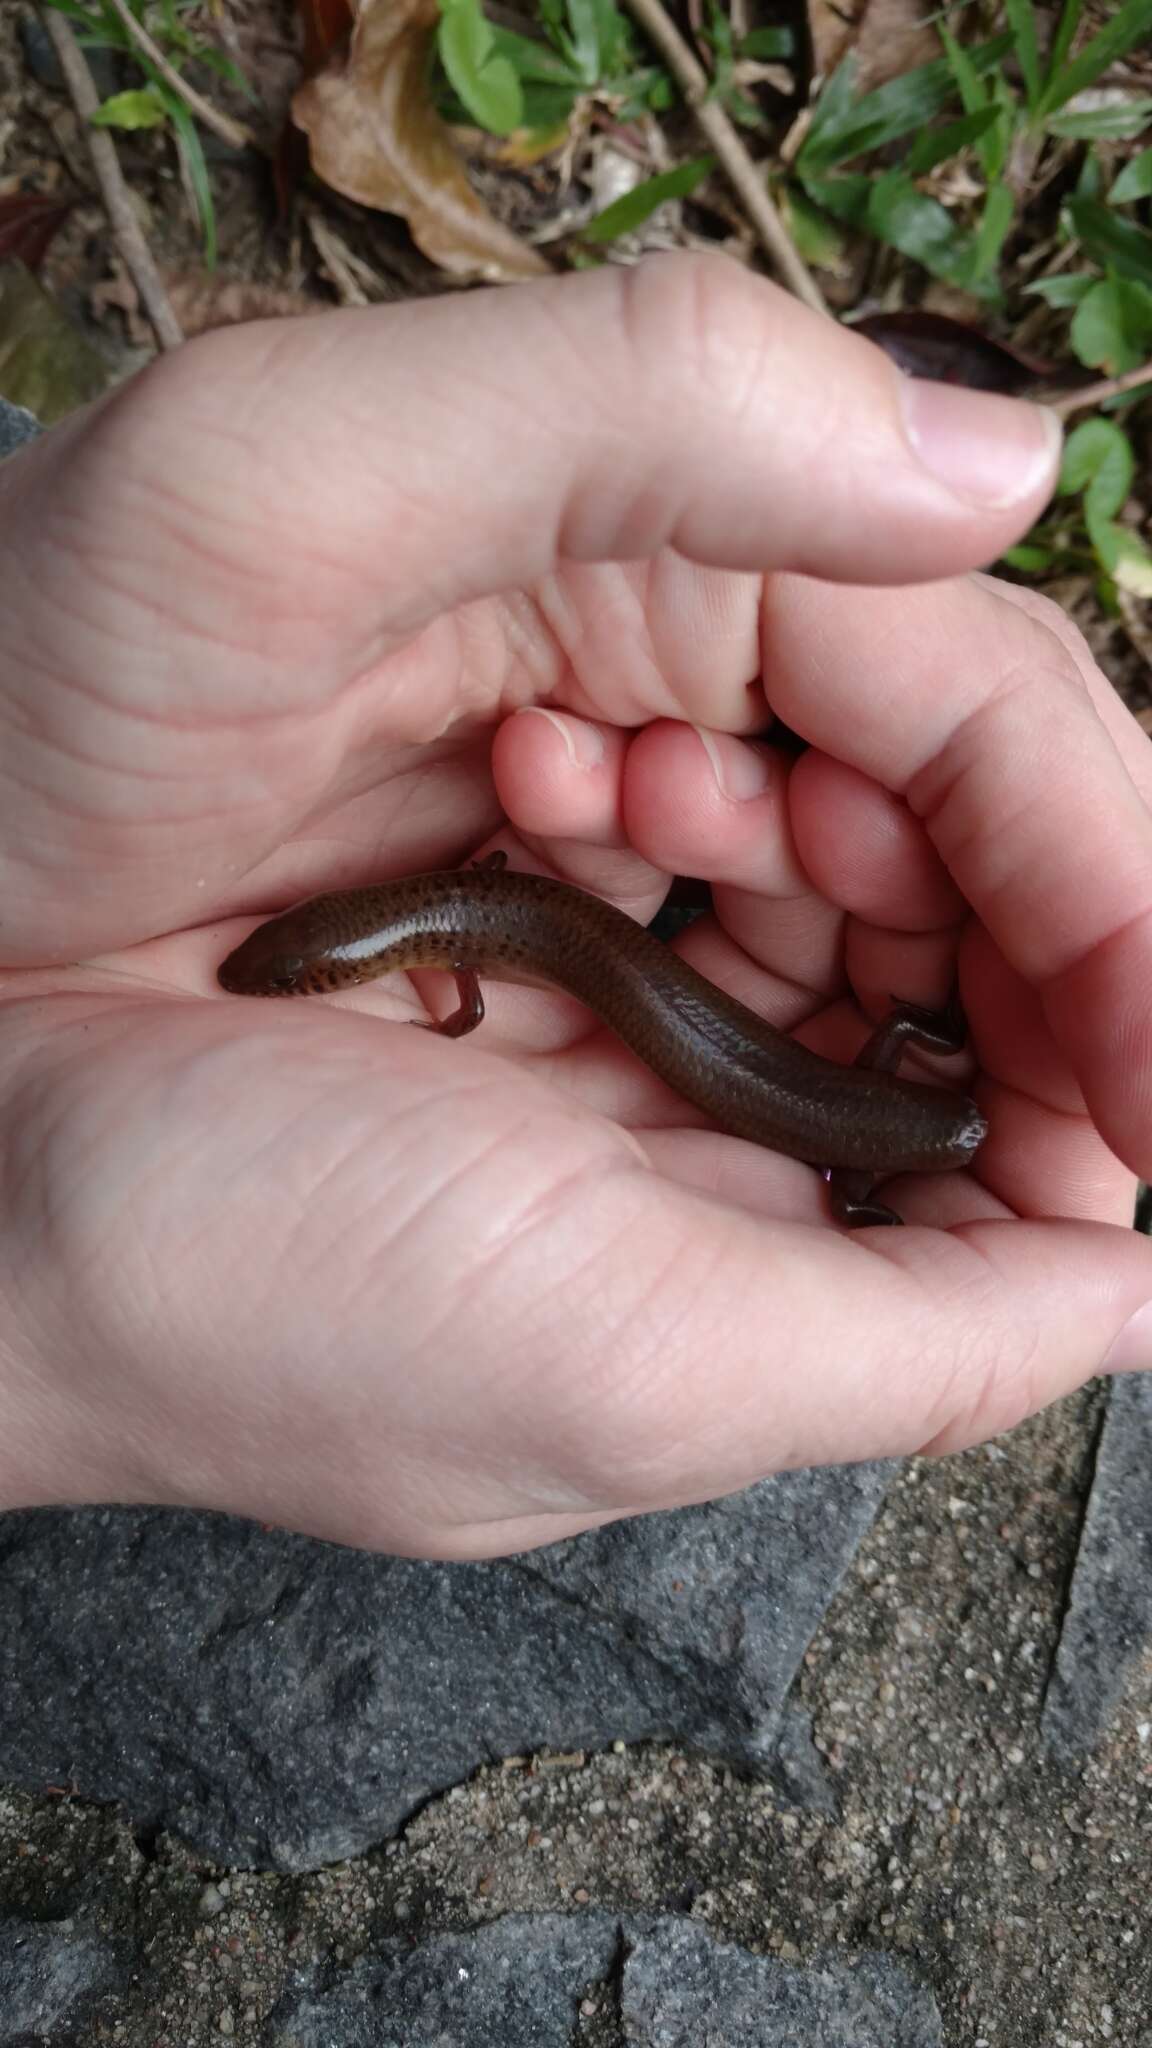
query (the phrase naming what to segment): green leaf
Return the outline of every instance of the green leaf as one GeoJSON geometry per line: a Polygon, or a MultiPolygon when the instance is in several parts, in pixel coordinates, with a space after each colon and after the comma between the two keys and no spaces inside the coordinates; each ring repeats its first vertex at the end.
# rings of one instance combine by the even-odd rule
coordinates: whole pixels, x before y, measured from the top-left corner
{"type": "Polygon", "coordinates": [[[1048,55],[1047,85],[1051,85],[1063,68],[1073,41],[1083,13],[1083,0],[1065,0],[1048,55]]]}
{"type": "MultiPolygon", "coordinates": [[[[1108,203],[1113,206],[1137,201],[1152,195],[1152,146],[1140,152],[1128,162],[1113,184],[1108,196],[1108,203]]],[[[1152,111],[1152,100],[1143,103],[1152,111]]]]}
{"type": "Polygon", "coordinates": [[[852,114],[858,60],[850,49],[841,62],[824,82],[812,107],[808,132],[799,155],[806,148],[817,145],[843,127],[852,114]]]}
{"type": "Polygon", "coordinates": [[[1124,525],[1113,523],[1102,546],[1103,535],[1099,538],[1094,524],[1090,529],[1090,533],[1097,550],[1118,587],[1143,600],[1152,599],[1152,556],[1138,535],[1124,525]]]}
{"type": "Polygon", "coordinates": [[[987,181],[992,183],[999,179],[1006,157],[1015,108],[1009,88],[999,73],[994,73],[987,88],[983,84],[972,55],[956,40],[942,23],[937,23],[938,31],[944,44],[946,60],[956,82],[966,112],[971,116],[990,105],[996,109],[997,116],[980,139],[977,150],[987,181]]]}
{"type": "Polygon", "coordinates": [[[493,31],[482,12],[478,0],[442,0],[437,36],[438,52],[452,87],[477,124],[494,134],[507,135],[523,124],[524,117],[523,98],[519,78],[508,57],[497,49],[493,31]]]}
{"type": "Polygon", "coordinates": [[[936,201],[920,191],[902,170],[893,170],[877,178],[859,174],[827,179],[804,179],[805,188],[813,202],[919,261],[934,274],[960,284],[969,284],[973,252],[972,238],[957,228],[951,215],[936,201]]]}
{"type": "Polygon", "coordinates": [[[105,100],[91,117],[92,125],[129,131],[153,128],[164,124],[168,117],[168,109],[163,98],[151,85],[143,88],[123,91],[105,100]]]}
{"type": "Polygon", "coordinates": [[[1069,336],[1074,351],[1081,363],[1117,376],[1137,367],[1147,358],[1152,342],[1152,290],[1113,272],[1106,280],[1095,283],[1076,309],[1069,336]]]}
{"type": "Polygon", "coordinates": [[[1090,199],[1074,198],[1068,202],[1067,210],[1076,234],[1087,253],[1104,266],[1113,266],[1122,273],[1152,287],[1152,233],[1120,217],[1108,207],[1090,199]]]}
{"type": "Polygon", "coordinates": [[[910,176],[923,176],[938,164],[955,156],[978,139],[1000,119],[1000,109],[990,105],[947,124],[941,129],[924,134],[911,148],[904,164],[910,176]]]}
{"type": "Polygon", "coordinates": [[[610,241],[641,226],[665,201],[690,195],[714,169],[715,159],[709,156],[681,164],[641,183],[612,203],[593,219],[583,231],[583,238],[597,243],[610,241]]]}
{"type": "Polygon", "coordinates": [[[815,268],[835,269],[843,259],[845,251],[844,238],[834,221],[809,201],[802,189],[795,183],[783,189],[779,201],[786,224],[798,251],[806,263],[815,268]]]}
{"type": "Polygon", "coordinates": [[[1078,306],[1097,281],[1088,273],[1075,273],[1038,280],[1024,287],[1025,293],[1042,297],[1052,308],[1065,309],[1078,306]]]}
{"type": "Polygon", "coordinates": [[[1065,444],[1057,489],[1059,495],[1073,495],[1083,492],[1090,497],[1093,515],[1098,518],[1112,518],[1125,502],[1134,474],[1134,457],[1127,435],[1113,422],[1099,417],[1080,424],[1068,437],[1065,444]]]}
{"type": "Polygon", "coordinates": [[[1041,78],[1035,12],[1032,0],[1005,0],[1005,13],[1012,31],[1016,55],[1024,81],[1029,109],[1035,107],[1041,95],[1041,78]]]}
{"type": "MultiPolygon", "coordinates": [[[[1152,0],[1123,0],[1114,16],[1076,56],[1057,70],[1055,62],[1035,113],[1041,117],[1047,116],[1092,84],[1115,62],[1152,33],[1152,0]]],[[[1065,30],[1061,21],[1060,34],[1065,30]]]]}
{"type": "Polygon", "coordinates": [[[77,4],[77,0],[50,0],[54,9],[64,15],[70,20],[78,23],[89,29],[94,27],[94,18],[90,9],[77,4]]]}
{"type": "Polygon", "coordinates": [[[1141,98],[1069,110],[1051,117],[1043,124],[1049,134],[1068,139],[1101,140],[1127,140],[1142,135],[1152,122],[1152,98],[1141,98]]]}
{"type": "Polygon", "coordinates": [[[1040,573],[1050,568],[1055,558],[1054,550],[1045,546],[1024,542],[1005,551],[1001,558],[1006,565],[1025,573],[1040,573]]]}
{"type": "Polygon", "coordinates": [[[622,121],[636,120],[649,111],[667,111],[676,101],[671,81],[667,74],[655,67],[647,67],[605,82],[604,89],[619,97],[617,116],[622,121]]]}
{"type": "MultiPolygon", "coordinates": [[[[946,59],[937,59],[889,81],[852,105],[851,96],[856,67],[851,56],[844,59],[818,97],[807,136],[796,158],[796,166],[815,173],[848,161],[865,151],[887,145],[920,128],[936,116],[953,95],[954,81],[946,59]]],[[[1012,46],[1011,34],[1004,34],[967,53],[965,58],[979,77],[993,68],[1012,46]]]]}
{"type": "Polygon", "coordinates": [[[754,29],[739,44],[738,54],[743,57],[769,61],[790,59],[795,54],[796,40],[791,28],[780,26],[754,29]]]}
{"type": "Polygon", "coordinates": [[[167,111],[175,131],[183,169],[195,204],[201,229],[205,264],[210,271],[215,268],[217,256],[217,233],[215,209],[211,182],[196,125],[184,102],[175,95],[164,93],[167,111]]]}
{"type": "Polygon", "coordinates": [[[1005,183],[999,182],[989,186],[986,196],[981,221],[976,236],[972,267],[972,279],[975,283],[993,274],[997,269],[1003,244],[1012,224],[1015,207],[1014,194],[1005,183]]]}
{"type": "Polygon", "coordinates": [[[511,64],[523,86],[538,83],[568,90],[574,98],[582,88],[582,82],[567,61],[551,45],[534,40],[500,26],[491,25],[493,48],[511,64]]]}
{"type": "Polygon", "coordinates": [[[592,87],[599,81],[603,71],[601,40],[602,13],[594,0],[566,0],[569,31],[566,39],[572,63],[586,87],[592,87]]]}
{"type": "Polygon", "coordinates": [[[877,236],[939,274],[960,278],[968,275],[970,238],[958,230],[951,214],[930,196],[920,193],[904,173],[896,169],[872,181],[866,223],[877,236]]]}
{"type": "Polygon", "coordinates": [[[943,22],[938,22],[937,27],[944,48],[946,62],[958,89],[965,112],[972,114],[991,103],[990,91],[985,88],[968,52],[957,40],[943,22]]]}
{"type": "Polygon", "coordinates": [[[757,102],[738,87],[731,86],[719,96],[725,109],[733,121],[746,129],[764,131],[770,125],[763,111],[757,102]]]}
{"type": "Polygon", "coordinates": [[[579,92],[570,88],[530,85],[522,89],[523,117],[521,132],[529,145],[533,137],[555,136],[557,132],[567,127],[579,92]]]}
{"type": "Polygon", "coordinates": [[[1099,153],[1090,150],[1085,152],[1076,183],[1075,194],[1078,198],[1095,200],[1100,198],[1103,188],[1103,169],[1099,153]]]}

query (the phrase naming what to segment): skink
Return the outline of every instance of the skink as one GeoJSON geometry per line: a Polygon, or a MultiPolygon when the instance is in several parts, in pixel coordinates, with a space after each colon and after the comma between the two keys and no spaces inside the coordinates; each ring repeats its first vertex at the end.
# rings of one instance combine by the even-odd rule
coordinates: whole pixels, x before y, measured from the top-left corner
{"type": "Polygon", "coordinates": [[[662,941],[612,905],[576,887],[533,874],[507,871],[499,854],[473,866],[317,896],[257,927],[218,969],[222,988],[243,995],[319,994],[417,966],[447,969],[455,974],[461,1006],[433,1030],[459,1037],[479,1024],[484,1014],[478,971],[552,982],[578,998],[662,1079],[724,1131],[825,1169],[833,1169],[833,1204],[840,1219],[853,1225],[900,1221],[893,1211],[868,1198],[874,1180],[904,1171],[936,1171],[969,1165],[987,1131],[986,1121],[968,1097],[893,1074],[903,1044],[915,1043],[941,1053],[959,1050],[957,1019],[912,1006],[898,1006],[849,1067],[811,1052],[709,982],[662,941]]]}

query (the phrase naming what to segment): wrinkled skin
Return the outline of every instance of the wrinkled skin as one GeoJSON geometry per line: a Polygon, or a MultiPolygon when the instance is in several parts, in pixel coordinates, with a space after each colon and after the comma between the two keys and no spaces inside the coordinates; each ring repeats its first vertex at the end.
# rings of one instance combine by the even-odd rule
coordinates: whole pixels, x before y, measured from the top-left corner
{"type": "Polygon", "coordinates": [[[960,1446],[1005,1428],[1100,1369],[1140,1366],[1149,1353],[1150,1248],[1129,1231],[1135,1171],[1152,1172],[1152,862],[1148,748],[1059,612],[972,572],[1027,529],[1049,495],[1055,460],[1029,407],[905,383],[875,349],[723,262],[680,258],[517,290],[222,333],[191,344],[0,471],[2,788],[0,1505],[99,1498],[222,1507],[351,1542],[450,1557],[518,1550],[615,1517],[731,1490],[782,1466],[960,1446]],[[214,968],[258,918],[317,890],[471,858],[491,845],[650,916],[674,871],[711,877],[716,909],[683,942],[700,969],[834,1057],[849,1057],[891,995],[939,1003],[958,969],[974,1057],[935,1070],[975,1090],[992,1128],[973,1171],[893,1186],[907,1229],[843,1234],[816,1173],[709,1130],[569,1000],[541,990],[489,985],[485,1024],[460,1044],[394,1025],[454,1006],[442,977],[383,982],[330,1001],[250,1002],[221,992],[214,968]],[[812,744],[796,765],[750,742],[772,708],[812,744]],[[966,470],[954,489],[925,464],[930,435],[952,433],[966,470]]]}

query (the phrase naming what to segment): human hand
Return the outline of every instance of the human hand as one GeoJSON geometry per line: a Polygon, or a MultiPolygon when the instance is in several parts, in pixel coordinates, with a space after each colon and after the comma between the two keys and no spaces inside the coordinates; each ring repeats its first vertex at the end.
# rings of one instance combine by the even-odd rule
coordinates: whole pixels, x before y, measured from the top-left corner
{"type": "Polygon", "coordinates": [[[960,575],[1024,531],[1049,491],[1053,464],[1027,408],[901,380],[878,352],[725,264],[677,260],[540,287],[215,335],[182,351],[0,471],[5,899],[0,1056],[6,1224],[0,1254],[0,1498],[160,1500],[236,1510],[348,1541],[447,1556],[513,1551],[625,1514],[727,1491],[781,1466],[959,1445],[1006,1427],[1100,1367],[1137,1361],[1152,1283],[1149,1246],[1130,1232],[1132,1172],[1152,1165],[1148,750],[1060,614],[1009,588],[960,575]],[[810,1170],[709,1131],[564,997],[489,986],[486,1025],[459,1045],[381,1023],[443,1001],[435,981],[380,983],[334,1002],[246,1003],[217,991],[214,968],[256,918],[317,889],[462,861],[497,838],[516,865],[539,864],[649,916],[674,870],[712,878],[717,909],[683,943],[703,972],[840,1058],[891,996],[939,1001],[958,961],[991,1132],[973,1174],[897,1187],[908,1230],[843,1237],[810,1170]],[[901,406],[953,419],[967,473],[957,497],[911,448],[901,406]],[[748,741],[772,706],[813,745],[794,768],[748,741]]]}

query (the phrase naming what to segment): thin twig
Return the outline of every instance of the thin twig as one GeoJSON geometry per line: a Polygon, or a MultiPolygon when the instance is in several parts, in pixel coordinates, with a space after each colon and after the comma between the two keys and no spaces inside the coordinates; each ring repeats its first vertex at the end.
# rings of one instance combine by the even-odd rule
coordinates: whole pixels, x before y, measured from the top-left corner
{"type": "Polygon", "coordinates": [[[1110,379],[1103,379],[1074,391],[1052,394],[1038,394],[1049,408],[1062,417],[1087,407],[1092,407],[1109,398],[1119,395],[1142,384],[1152,383],[1152,360],[1140,367],[1110,379]]]}
{"type": "Polygon", "coordinates": [[[714,96],[706,73],[659,0],[627,0],[628,8],[663,57],[744,206],[761,243],[780,278],[793,293],[814,310],[827,314],[828,308],[819,289],[792,242],[764,181],[732,122],[714,96]]]}
{"type": "Polygon", "coordinates": [[[110,0],[111,5],[129,35],[170,87],[177,93],[202,124],[235,149],[250,148],[263,151],[263,146],[253,130],[220,110],[189,85],[132,13],[125,0],[110,0]]]}
{"type": "Polygon", "coordinates": [[[53,7],[45,9],[45,23],[84,134],[93,167],[118,248],[150,320],[161,350],[173,350],[185,339],[142,231],[110,135],[91,123],[100,103],[87,63],[68,21],[53,7]]]}
{"type": "Polygon", "coordinates": [[[309,206],[304,209],[304,218],[318,254],[331,279],[343,307],[367,308],[372,302],[353,273],[349,260],[350,254],[341,239],[324,219],[318,208],[309,206]]]}

